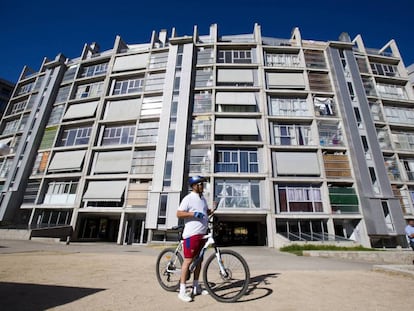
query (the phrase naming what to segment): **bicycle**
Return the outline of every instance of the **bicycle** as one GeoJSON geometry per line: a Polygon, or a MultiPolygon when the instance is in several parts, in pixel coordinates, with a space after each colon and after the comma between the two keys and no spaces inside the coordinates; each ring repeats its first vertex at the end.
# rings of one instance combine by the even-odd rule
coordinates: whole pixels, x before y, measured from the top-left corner
{"type": "MultiPolygon", "coordinates": [[[[187,281],[198,264],[203,258],[207,249],[212,245],[215,252],[208,257],[202,269],[204,285],[211,296],[219,302],[234,302],[241,298],[247,291],[250,280],[250,273],[248,265],[244,258],[238,253],[232,250],[226,249],[221,250],[215,243],[213,236],[212,223],[209,216],[209,224],[207,234],[202,238],[207,240],[203,247],[190,265],[190,271],[187,277],[187,281]]],[[[178,238],[179,242],[176,248],[166,248],[159,253],[156,263],[156,273],[157,279],[162,288],[168,291],[178,291],[180,283],[181,267],[183,262],[183,258],[182,254],[183,244],[182,232],[184,225],[171,228],[178,231],[178,238]]]]}

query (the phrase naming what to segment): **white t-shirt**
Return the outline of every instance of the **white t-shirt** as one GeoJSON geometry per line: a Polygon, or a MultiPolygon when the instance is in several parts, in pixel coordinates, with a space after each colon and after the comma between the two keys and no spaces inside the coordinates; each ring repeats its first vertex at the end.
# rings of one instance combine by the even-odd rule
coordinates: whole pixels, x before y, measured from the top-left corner
{"type": "Polygon", "coordinates": [[[194,212],[200,212],[205,215],[203,219],[199,219],[194,217],[192,218],[185,218],[184,221],[185,226],[183,232],[183,238],[187,238],[194,235],[199,234],[206,234],[207,230],[208,222],[208,216],[207,214],[208,210],[208,206],[206,200],[203,195],[200,197],[198,193],[191,192],[184,197],[180,204],[178,208],[179,211],[194,212]]]}

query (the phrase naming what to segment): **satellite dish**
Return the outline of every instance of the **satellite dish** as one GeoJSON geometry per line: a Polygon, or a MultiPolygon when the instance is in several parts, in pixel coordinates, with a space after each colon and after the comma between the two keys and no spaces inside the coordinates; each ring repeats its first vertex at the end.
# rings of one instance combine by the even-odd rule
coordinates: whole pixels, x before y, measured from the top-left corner
{"type": "Polygon", "coordinates": [[[4,143],[0,143],[0,156],[3,156],[9,154],[10,150],[10,146],[9,145],[4,143]]]}

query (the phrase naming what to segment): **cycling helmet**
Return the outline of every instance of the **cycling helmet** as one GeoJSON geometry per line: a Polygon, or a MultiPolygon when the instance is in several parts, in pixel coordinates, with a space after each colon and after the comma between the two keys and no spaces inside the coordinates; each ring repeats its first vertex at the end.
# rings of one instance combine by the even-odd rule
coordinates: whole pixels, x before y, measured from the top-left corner
{"type": "Polygon", "coordinates": [[[205,177],[201,176],[196,175],[198,176],[193,176],[189,178],[188,182],[191,187],[193,185],[200,182],[204,182],[206,181],[205,177]]]}

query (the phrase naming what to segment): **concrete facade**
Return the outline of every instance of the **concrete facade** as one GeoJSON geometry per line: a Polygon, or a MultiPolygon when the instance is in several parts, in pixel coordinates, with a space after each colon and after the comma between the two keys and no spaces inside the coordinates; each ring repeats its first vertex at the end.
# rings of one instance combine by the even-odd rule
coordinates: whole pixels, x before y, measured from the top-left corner
{"type": "Polygon", "coordinates": [[[196,26],[192,35],[179,36],[175,30],[153,32],[149,43],[127,44],[117,37],[111,50],[101,51],[96,43],[85,45],[79,58],[69,59],[60,53],[54,60],[45,60],[37,73],[24,69],[0,125],[0,140],[10,146],[10,153],[1,157],[0,171],[1,195],[0,220],[2,225],[47,228],[72,225],[73,239],[83,241],[111,241],[121,244],[176,240],[171,228],[178,223],[174,212],[188,189],[186,182],[189,175],[203,175],[209,179],[204,191],[210,205],[218,203],[216,216],[218,240],[221,244],[281,246],[297,241],[330,243],[334,241],[376,247],[407,247],[404,233],[405,219],[413,217],[414,177],[414,145],[412,141],[414,106],[413,89],[396,43],[392,40],[379,49],[367,49],[359,35],[353,41],[345,33],[337,40],[325,42],[301,39],[300,29],[295,28],[288,39],[262,37],[260,26],[256,24],[251,34],[220,35],[217,25],[211,25],[208,35],[201,35],[196,26]]]}

